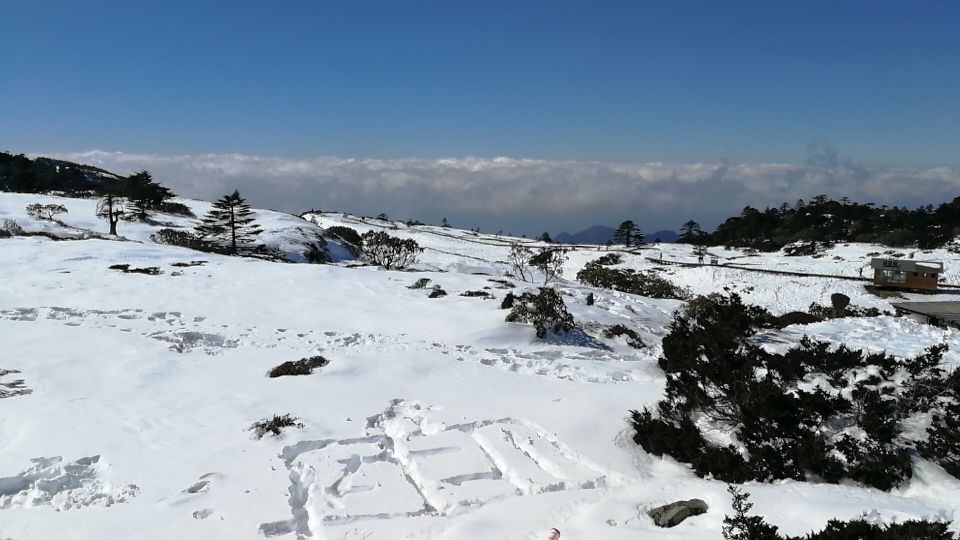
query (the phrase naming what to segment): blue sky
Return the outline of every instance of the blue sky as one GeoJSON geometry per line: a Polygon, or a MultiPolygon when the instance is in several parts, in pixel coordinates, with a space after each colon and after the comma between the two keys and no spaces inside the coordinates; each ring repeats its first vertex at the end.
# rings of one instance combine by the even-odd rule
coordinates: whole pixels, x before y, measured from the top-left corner
{"type": "Polygon", "coordinates": [[[239,188],[254,205],[290,211],[320,208],[439,222],[444,216],[460,226],[535,234],[633,220],[648,231],[677,227],[691,217],[709,228],[748,205],[762,207],[822,193],[882,204],[916,205],[950,200],[960,193],[960,1],[530,1],[175,1],[0,0],[0,150],[62,156],[124,174],[145,168],[180,195],[209,199],[239,188]]]}
{"type": "Polygon", "coordinates": [[[93,149],[158,153],[249,153],[292,156],[338,155],[362,157],[505,156],[604,161],[801,161],[811,143],[826,143],[858,162],[925,165],[960,164],[960,2],[783,2],[597,2],[393,1],[173,2],[5,0],[2,4],[0,104],[0,149],[34,152],[67,152],[93,149]]]}

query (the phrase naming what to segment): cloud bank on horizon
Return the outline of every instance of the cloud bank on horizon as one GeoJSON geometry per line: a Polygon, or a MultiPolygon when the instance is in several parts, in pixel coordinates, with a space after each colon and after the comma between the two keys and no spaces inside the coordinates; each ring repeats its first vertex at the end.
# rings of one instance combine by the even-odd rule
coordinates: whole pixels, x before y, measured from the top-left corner
{"type": "Polygon", "coordinates": [[[531,234],[542,232],[576,231],[594,224],[612,225],[631,218],[649,232],[658,229],[677,229],[686,219],[695,219],[709,229],[747,206],[762,208],[821,194],[886,205],[911,206],[948,201],[960,194],[960,167],[867,166],[851,162],[824,145],[811,145],[808,159],[802,163],[625,163],[507,158],[396,158],[392,159],[321,157],[294,158],[228,154],[160,155],[97,151],[54,154],[57,158],[94,165],[124,175],[144,168],[180,196],[211,200],[237,188],[254,206],[297,213],[311,208],[373,215],[383,212],[395,218],[437,223],[446,216],[457,227],[531,234]]]}

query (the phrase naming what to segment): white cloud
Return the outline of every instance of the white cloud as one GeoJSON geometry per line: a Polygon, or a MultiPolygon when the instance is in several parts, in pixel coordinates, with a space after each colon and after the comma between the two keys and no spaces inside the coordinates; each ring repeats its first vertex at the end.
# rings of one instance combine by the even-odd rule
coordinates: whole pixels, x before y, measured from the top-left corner
{"type": "Polygon", "coordinates": [[[332,157],[292,158],[230,154],[156,155],[95,151],[56,155],[62,159],[91,164],[123,175],[143,168],[180,195],[211,200],[236,188],[256,206],[296,212],[312,208],[372,214],[383,212],[395,217],[437,222],[445,216],[458,226],[529,233],[578,229],[595,224],[614,224],[630,217],[647,229],[676,227],[691,217],[710,227],[748,205],[762,208],[822,193],[859,201],[912,206],[947,201],[960,194],[960,167],[874,167],[852,164],[827,147],[810,146],[810,159],[803,163],[616,163],[505,158],[441,158],[356,159],[332,157]]]}

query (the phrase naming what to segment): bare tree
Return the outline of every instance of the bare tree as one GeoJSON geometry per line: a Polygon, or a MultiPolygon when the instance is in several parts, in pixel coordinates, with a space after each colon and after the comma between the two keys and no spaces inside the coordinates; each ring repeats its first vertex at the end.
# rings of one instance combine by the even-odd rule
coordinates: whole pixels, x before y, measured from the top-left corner
{"type": "Polygon", "coordinates": [[[529,281],[533,278],[529,266],[530,260],[533,255],[532,251],[518,243],[511,244],[510,252],[508,256],[508,263],[514,276],[523,281],[529,281]]]}
{"type": "Polygon", "coordinates": [[[567,250],[558,248],[541,248],[540,251],[529,260],[530,265],[536,268],[543,274],[544,286],[562,276],[564,264],[568,261],[567,250]]]}

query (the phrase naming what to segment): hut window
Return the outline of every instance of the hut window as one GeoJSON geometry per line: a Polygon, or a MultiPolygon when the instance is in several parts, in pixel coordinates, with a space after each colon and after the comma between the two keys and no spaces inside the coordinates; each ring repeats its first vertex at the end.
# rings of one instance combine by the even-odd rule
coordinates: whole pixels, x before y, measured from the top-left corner
{"type": "Polygon", "coordinates": [[[905,273],[894,270],[884,270],[882,275],[885,282],[892,283],[905,283],[906,279],[905,273]]]}

